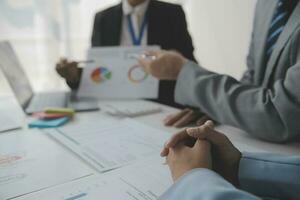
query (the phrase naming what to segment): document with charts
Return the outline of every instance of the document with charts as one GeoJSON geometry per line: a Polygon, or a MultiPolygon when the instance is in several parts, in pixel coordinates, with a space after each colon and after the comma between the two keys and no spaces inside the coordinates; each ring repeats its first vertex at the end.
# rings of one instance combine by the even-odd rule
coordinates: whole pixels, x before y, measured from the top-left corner
{"type": "Polygon", "coordinates": [[[47,136],[49,135],[37,130],[33,130],[29,131],[20,131],[16,133],[9,132],[0,134],[0,199],[3,200],[12,198],[23,195],[60,184],[66,183],[73,180],[91,175],[96,172],[92,168],[80,161],[77,157],[73,155],[52,139],[47,136]]]}
{"type": "Polygon", "coordinates": [[[79,88],[78,95],[80,97],[93,97],[105,99],[114,99],[153,98],[158,98],[158,87],[159,83],[158,80],[146,73],[138,63],[136,56],[143,53],[147,50],[159,50],[159,47],[155,46],[149,46],[147,47],[100,47],[89,49],[87,57],[90,62],[84,67],[79,88]]]}
{"type": "Polygon", "coordinates": [[[152,158],[148,160],[121,168],[104,174],[85,178],[69,183],[63,185],[25,196],[16,200],[96,200],[100,199],[107,200],[155,200],[167,190],[172,184],[171,175],[167,166],[162,164],[164,162],[157,154],[157,158],[152,158]]]}
{"type": "Polygon", "coordinates": [[[96,120],[83,122],[76,125],[62,127],[56,130],[48,130],[49,134],[57,140],[69,148],[94,167],[100,172],[103,172],[123,166],[148,157],[154,155],[158,155],[163,146],[164,142],[170,137],[170,134],[137,122],[131,119],[125,119],[120,121],[112,120],[104,120],[94,119],[96,120]]]}

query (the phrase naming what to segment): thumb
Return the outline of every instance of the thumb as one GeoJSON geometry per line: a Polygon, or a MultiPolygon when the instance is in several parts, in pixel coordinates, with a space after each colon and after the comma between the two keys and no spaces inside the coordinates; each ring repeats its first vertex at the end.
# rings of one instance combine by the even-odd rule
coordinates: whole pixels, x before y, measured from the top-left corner
{"type": "Polygon", "coordinates": [[[199,153],[199,155],[204,154],[202,153],[206,154],[209,153],[211,149],[211,145],[208,141],[204,140],[197,140],[193,148],[193,149],[199,153]]]}
{"type": "Polygon", "coordinates": [[[149,50],[151,51],[146,51],[144,54],[147,56],[151,56],[158,57],[162,54],[166,52],[165,50],[149,50]]]}
{"type": "Polygon", "coordinates": [[[189,136],[199,139],[206,140],[207,140],[213,144],[218,146],[224,143],[227,138],[225,135],[214,130],[214,126],[213,122],[209,120],[203,125],[199,127],[193,128],[189,128],[186,130],[189,136]]]}
{"type": "Polygon", "coordinates": [[[212,160],[211,149],[211,145],[208,141],[202,140],[197,140],[193,148],[193,151],[198,158],[200,158],[202,168],[206,168],[211,169],[212,167],[212,160]]]}
{"type": "Polygon", "coordinates": [[[146,73],[150,73],[151,71],[151,66],[150,68],[151,64],[151,61],[148,60],[144,58],[138,58],[138,62],[146,73]]]}
{"type": "Polygon", "coordinates": [[[201,126],[193,128],[190,128],[186,129],[186,131],[190,136],[195,138],[198,139],[206,139],[207,135],[211,133],[210,132],[214,129],[214,125],[212,121],[210,120],[208,121],[207,121],[201,126]]]}

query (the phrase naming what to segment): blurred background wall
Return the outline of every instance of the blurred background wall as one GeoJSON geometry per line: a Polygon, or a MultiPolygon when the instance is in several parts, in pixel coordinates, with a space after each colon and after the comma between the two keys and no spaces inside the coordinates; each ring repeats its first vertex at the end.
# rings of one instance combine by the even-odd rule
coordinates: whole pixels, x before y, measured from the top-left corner
{"type": "MultiPolygon", "coordinates": [[[[7,40],[11,41],[27,73],[30,78],[35,90],[51,90],[59,88],[66,89],[64,82],[57,77],[54,70],[55,62],[62,56],[72,59],[84,59],[85,55],[85,51],[90,45],[90,39],[94,15],[96,12],[115,4],[120,0],[4,0],[0,0],[0,40],[7,40]]],[[[245,61],[249,44],[253,17],[256,0],[167,0],[165,1],[181,4],[186,12],[189,29],[192,36],[195,48],[195,54],[197,59],[204,67],[217,72],[231,75],[238,79],[246,68],[245,61]]],[[[0,93],[5,91],[7,87],[2,74],[0,72],[0,93]]]]}

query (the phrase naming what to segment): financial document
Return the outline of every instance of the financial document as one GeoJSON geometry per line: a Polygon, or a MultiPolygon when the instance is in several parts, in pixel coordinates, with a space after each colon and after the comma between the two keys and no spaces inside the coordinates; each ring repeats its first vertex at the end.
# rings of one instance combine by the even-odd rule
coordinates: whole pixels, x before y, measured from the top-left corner
{"type": "Polygon", "coordinates": [[[100,172],[103,172],[120,167],[138,160],[146,158],[153,155],[158,155],[163,146],[164,142],[170,137],[170,134],[160,130],[153,128],[130,119],[125,119],[120,121],[114,120],[106,120],[94,119],[96,120],[83,122],[76,125],[68,126],[54,130],[49,130],[49,136],[50,135],[63,144],[68,147],[100,172]]]}
{"type": "Polygon", "coordinates": [[[104,174],[86,178],[49,189],[16,199],[19,200],[91,200],[102,199],[105,200],[155,200],[167,190],[172,184],[171,176],[167,166],[162,164],[164,162],[159,158],[151,158],[151,159],[118,169],[104,174]]]}
{"type": "Polygon", "coordinates": [[[158,50],[159,47],[148,46],[150,47],[102,47],[93,48],[88,51],[88,59],[90,62],[84,67],[79,89],[78,94],[79,97],[94,97],[104,99],[118,99],[147,98],[158,98],[158,80],[146,73],[138,63],[136,56],[141,54],[147,50],[158,50]]]}
{"type": "Polygon", "coordinates": [[[31,131],[22,131],[15,133],[4,133],[0,135],[0,199],[3,200],[9,199],[20,196],[56,185],[66,183],[73,180],[91,175],[96,172],[85,164],[81,162],[73,155],[56,142],[49,138],[47,134],[37,130],[33,130],[31,131]]]}

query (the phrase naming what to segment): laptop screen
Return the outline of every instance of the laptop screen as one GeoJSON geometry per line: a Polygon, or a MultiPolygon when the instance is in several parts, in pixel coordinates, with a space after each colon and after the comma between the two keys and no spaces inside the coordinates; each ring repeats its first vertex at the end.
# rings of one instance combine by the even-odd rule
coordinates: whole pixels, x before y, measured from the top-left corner
{"type": "Polygon", "coordinates": [[[17,56],[10,43],[5,41],[6,42],[0,42],[0,68],[3,72],[7,79],[7,80],[11,87],[17,99],[23,108],[25,107],[33,95],[33,91],[28,80],[26,75],[22,68],[17,56]]]}

